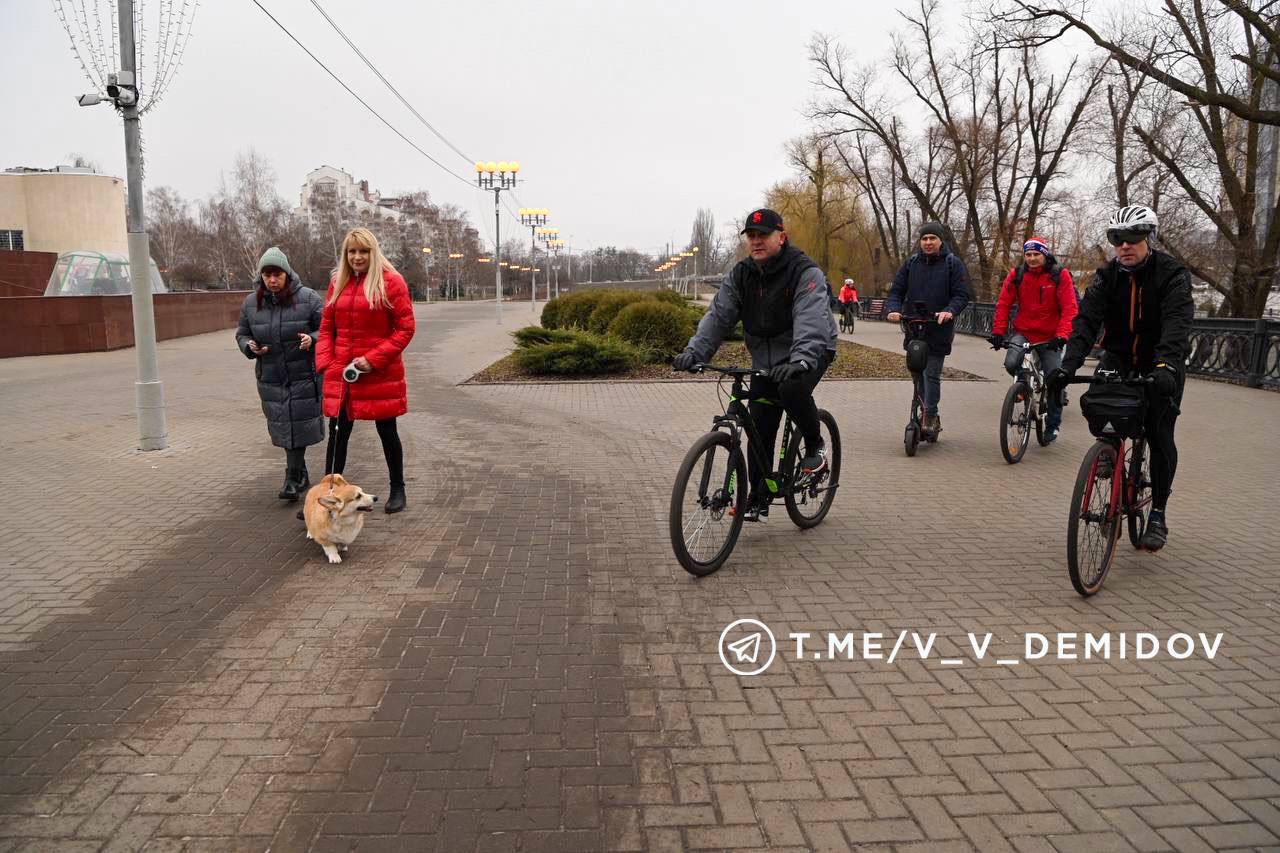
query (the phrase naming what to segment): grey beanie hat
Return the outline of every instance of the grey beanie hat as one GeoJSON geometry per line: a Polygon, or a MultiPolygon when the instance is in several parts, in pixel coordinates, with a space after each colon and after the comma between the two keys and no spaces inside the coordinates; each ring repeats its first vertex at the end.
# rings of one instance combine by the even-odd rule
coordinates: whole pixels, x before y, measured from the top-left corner
{"type": "Polygon", "coordinates": [[[927,221],[921,225],[917,235],[919,239],[927,235],[936,235],[939,239],[946,240],[943,227],[941,223],[937,221],[927,221]]]}
{"type": "Polygon", "coordinates": [[[275,267],[285,271],[290,278],[297,278],[296,273],[292,269],[284,252],[278,247],[273,246],[265,251],[258,262],[257,273],[257,278],[261,279],[263,270],[268,267],[275,267]]]}

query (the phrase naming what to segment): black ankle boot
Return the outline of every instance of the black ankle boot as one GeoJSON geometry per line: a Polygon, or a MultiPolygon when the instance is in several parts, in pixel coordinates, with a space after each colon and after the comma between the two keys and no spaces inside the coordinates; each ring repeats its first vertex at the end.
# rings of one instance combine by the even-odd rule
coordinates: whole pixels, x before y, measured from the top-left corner
{"type": "Polygon", "coordinates": [[[399,484],[392,484],[390,488],[390,494],[384,510],[388,514],[397,513],[403,511],[406,506],[405,488],[403,483],[399,484]]]}
{"type": "Polygon", "coordinates": [[[283,500],[294,501],[298,500],[298,486],[296,480],[296,471],[291,468],[286,471],[286,476],[283,487],[278,494],[278,498],[283,500]]]}
{"type": "Polygon", "coordinates": [[[309,474],[305,466],[298,470],[297,486],[300,497],[305,498],[307,491],[311,488],[312,484],[309,478],[309,474]]]}

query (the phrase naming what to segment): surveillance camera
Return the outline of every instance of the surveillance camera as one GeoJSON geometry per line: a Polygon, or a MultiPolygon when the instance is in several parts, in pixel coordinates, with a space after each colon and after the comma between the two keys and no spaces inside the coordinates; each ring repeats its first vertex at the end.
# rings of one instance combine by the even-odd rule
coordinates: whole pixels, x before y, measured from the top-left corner
{"type": "Polygon", "coordinates": [[[97,105],[103,102],[103,98],[94,92],[89,94],[83,94],[77,97],[78,105],[85,107],[97,105]]]}

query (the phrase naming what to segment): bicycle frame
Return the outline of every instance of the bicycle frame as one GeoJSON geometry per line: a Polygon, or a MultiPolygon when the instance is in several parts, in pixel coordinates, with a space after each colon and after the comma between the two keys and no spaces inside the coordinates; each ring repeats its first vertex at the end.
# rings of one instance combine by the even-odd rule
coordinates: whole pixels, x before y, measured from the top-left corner
{"type": "MultiPolygon", "coordinates": [[[[730,402],[724,414],[712,417],[712,430],[727,429],[731,436],[731,446],[734,451],[742,452],[742,432],[746,433],[748,443],[747,450],[748,458],[755,461],[760,469],[766,472],[764,484],[772,496],[782,496],[791,485],[790,475],[785,464],[781,466],[781,471],[775,471],[762,451],[763,441],[746,404],[753,401],[774,405],[779,404],[744,388],[745,375],[733,375],[734,382],[730,395],[730,402]]],[[[785,421],[778,460],[783,461],[790,443],[793,427],[790,416],[784,414],[785,421]]],[[[726,478],[731,478],[734,472],[730,469],[726,471],[726,478]]],[[[701,483],[704,495],[707,483],[701,483]]],[[[709,476],[709,472],[704,472],[704,477],[709,476]]],[[[726,488],[730,485],[726,479],[726,488]]]]}

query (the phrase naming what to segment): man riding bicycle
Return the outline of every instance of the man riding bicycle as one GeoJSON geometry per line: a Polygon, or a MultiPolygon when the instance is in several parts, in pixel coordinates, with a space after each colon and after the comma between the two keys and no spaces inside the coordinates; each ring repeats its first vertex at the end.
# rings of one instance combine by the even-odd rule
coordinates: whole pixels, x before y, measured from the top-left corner
{"type": "MultiPolygon", "coordinates": [[[[1024,262],[1008,272],[998,299],[989,342],[996,351],[1008,344],[1004,367],[1011,376],[1016,376],[1023,362],[1024,348],[1029,345],[1052,343],[1040,352],[1041,365],[1046,375],[1061,366],[1062,354],[1078,310],[1076,293],[1070,272],[1060,267],[1045,241],[1038,237],[1031,237],[1024,245],[1024,262]],[[1018,310],[1013,322],[1014,335],[1006,340],[1010,311],[1016,301],[1018,310]]],[[[1062,419],[1061,394],[1050,394],[1046,424],[1045,444],[1057,439],[1062,419]]]]}
{"type": "Polygon", "coordinates": [[[1152,376],[1151,393],[1145,421],[1145,433],[1151,455],[1152,509],[1140,545],[1152,552],[1166,545],[1168,534],[1165,512],[1177,464],[1174,428],[1185,383],[1185,365],[1189,352],[1194,309],[1189,271],[1172,257],[1151,247],[1159,229],[1156,212],[1139,204],[1119,209],[1107,223],[1106,238],[1116,249],[1115,259],[1098,269],[1081,302],[1063,358],[1062,366],[1048,376],[1049,387],[1056,391],[1079,370],[1100,333],[1104,333],[1099,369],[1114,370],[1127,377],[1137,374],[1152,376]]]}
{"type": "MultiPolygon", "coordinates": [[[[944,230],[941,222],[931,221],[923,224],[918,233],[919,251],[910,256],[896,274],[885,307],[888,322],[899,322],[902,318],[903,306],[923,302],[927,311],[936,313],[936,323],[928,328],[925,337],[930,351],[925,372],[925,410],[923,426],[926,432],[937,433],[942,430],[939,409],[942,375],[945,357],[950,354],[955,333],[954,319],[969,303],[969,278],[967,268],[959,256],[952,253],[944,242],[944,230]]],[[[904,339],[904,350],[909,341],[904,339]]]]}
{"type": "Polygon", "coordinates": [[[847,325],[852,325],[852,321],[856,314],[858,307],[858,295],[852,279],[847,277],[844,282],[838,298],[847,325]]]}
{"type": "MultiPolygon", "coordinates": [[[[784,409],[805,439],[805,455],[800,464],[804,473],[821,472],[827,463],[813,391],[835,356],[838,331],[828,305],[829,285],[816,263],[788,241],[782,217],[774,211],[762,208],[749,214],[743,231],[750,256],[739,262],[727,276],[685,350],[672,361],[674,370],[687,370],[710,361],[719,346],[741,318],[753,369],[769,371],[768,377],[754,377],[751,388],[768,399],[749,402],[750,415],[764,445],[762,459],[773,460],[777,434],[784,409]]],[[[744,521],[766,521],[770,497],[763,483],[770,471],[761,469],[754,453],[749,456],[750,497],[744,521]]]]}

